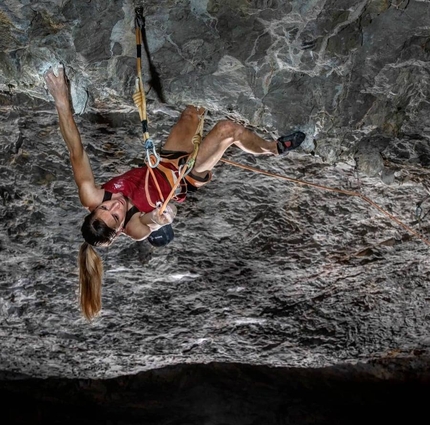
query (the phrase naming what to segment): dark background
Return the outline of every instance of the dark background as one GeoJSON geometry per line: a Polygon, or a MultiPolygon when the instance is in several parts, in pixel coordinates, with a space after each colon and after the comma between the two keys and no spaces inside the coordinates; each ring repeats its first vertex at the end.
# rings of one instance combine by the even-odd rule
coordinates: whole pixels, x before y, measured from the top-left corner
{"type": "Polygon", "coordinates": [[[414,369],[410,362],[402,361],[317,369],[295,369],[263,367],[235,364],[182,365],[108,380],[56,379],[27,379],[5,374],[0,384],[0,395],[5,407],[2,415],[8,424],[88,424],[225,425],[350,424],[421,423],[426,418],[430,383],[428,371],[421,368],[414,369]]]}

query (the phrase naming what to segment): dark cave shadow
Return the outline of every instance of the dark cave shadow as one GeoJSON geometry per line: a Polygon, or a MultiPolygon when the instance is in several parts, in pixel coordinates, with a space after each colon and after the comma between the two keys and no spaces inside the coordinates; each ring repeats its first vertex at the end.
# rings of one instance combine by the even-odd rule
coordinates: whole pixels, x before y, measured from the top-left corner
{"type": "Polygon", "coordinates": [[[6,373],[1,374],[0,394],[7,407],[3,414],[10,423],[30,423],[131,424],[143,423],[148,424],[173,425],[211,423],[221,425],[236,425],[341,424],[388,423],[392,421],[417,422],[426,411],[427,396],[430,385],[430,375],[427,358],[420,362],[415,359],[390,360],[354,365],[344,365],[315,369],[288,368],[222,363],[180,365],[104,380],[76,379],[33,379],[25,377],[15,378],[6,373]],[[17,409],[13,406],[17,402],[26,409],[17,409]]]}

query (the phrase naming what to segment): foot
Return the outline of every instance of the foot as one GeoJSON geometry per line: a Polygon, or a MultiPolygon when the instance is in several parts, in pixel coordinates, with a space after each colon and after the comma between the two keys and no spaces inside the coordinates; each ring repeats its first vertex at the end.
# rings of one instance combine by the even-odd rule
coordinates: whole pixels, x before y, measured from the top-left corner
{"type": "Polygon", "coordinates": [[[279,155],[286,155],[290,151],[295,149],[301,145],[304,140],[306,136],[303,132],[297,131],[285,136],[282,136],[277,139],[277,147],[279,155]]]}

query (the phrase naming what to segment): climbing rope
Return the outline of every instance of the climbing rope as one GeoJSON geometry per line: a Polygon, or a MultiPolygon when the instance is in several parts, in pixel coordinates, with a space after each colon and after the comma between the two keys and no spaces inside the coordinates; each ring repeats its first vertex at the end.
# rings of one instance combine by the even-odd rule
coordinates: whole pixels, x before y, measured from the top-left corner
{"type": "Polygon", "coordinates": [[[136,75],[136,81],[135,92],[132,97],[135,104],[139,112],[142,126],[143,137],[145,152],[145,163],[147,164],[149,172],[146,176],[145,185],[145,190],[148,202],[153,208],[159,208],[159,214],[161,215],[174,195],[178,186],[183,178],[191,171],[194,166],[202,138],[204,122],[206,111],[199,116],[199,123],[192,141],[193,145],[193,152],[188,158],[187,162],[181,167],[179,176],[171,190],[169,195],[165,200],[164,198],[153,169],[158,167],[161,159],[156,150],[153,142],[150,138],[148,130],[148,123],[146,105],[146,99],[142,77],[142,64],[141,60],[142,54],[142,45],[145,26],[145,21],[142,7],[135,8],[135,32],[137,52],[136,75]],[[160,200],[155,202],[150,198],[149,191],[149,175],[151,175],[159,194],[160,200]]]}
{"type": "Polygon", "coordinates": [[[193,147],[194,145],[193,152],[189,157],[187,161],[180,170],[180,174],[171,190],[171,191],[161,207],[159,213],[162,214],[167,206],[168,203],[174,195],[177,188],[181,181],[192,169],[195,163],[195,162],[201,142],[203,135],[204,120],[206,115],[206,110],[199,116],[199,123],[197,127],[196,132],[192,139],[193,147]]]}
{"type": "Polygon", "coordinates": [[[135,92],[132,97],[135,104],[138,110],[141,122],[145,153],[145,162],[148,167],[149,173],[146,174],[145,183],[145,191],[148,202],[153,208],[157,208],[165,201],[157,179],[153,170],[155,168],[159,165],[160,159],[153,142],[150,138],[148,130],[148,123],[146,105],[146,99],[142,77],[142,64],[141,60],[142,54],[142,47],[143,35],[145,27],[145,20],[143,16],[143,7],[139,7],[135,9],[135,30],[137,59],[136,62],[136,77],[135,92]],[[149,177],[152,177],[160,197],[160,200],[154,201],[150,198],[149,183],[149,177]]]}
{"type": "Polygon", "coordinates": [[[135,31],[137,54],[136,62],[137,66],[136,73],[136,81],[135,92],[133,95],[133,99],[135,104],[138,109],[142,125],[143,136],[144,142],[149,138],[147,117],[146,104],[145,93],[143,85],[142,76],[142,66],[141,62],[142,50],[142,31],[145,25],[144,20],[142,13],[143,9],[141,8],[136,8],[135,25],[135,31]]]}
{"type": "Polygon", "coordinates": [[[283,175],[262,170],[226,159],[222,158],[221,161],[228,164],[257,173],[289,181],[297,184],[309,186],[324,190],[335,192],[354,197],[357,197],[361,199],[372,206],[398,224],[406,230],[423,241],[425,243],[430,246],[430,241],[413,229],[408,226],[378,205],[370,199],[358,192],[350,191],[326,186],[314,183],[292,178],[283,175]]]}
{"type": "Polygon", "coordinates": [[[150,169],[157,167],[160,161],[160,158],[156,151],[155,146],[149,135],[148,128],[148,123],[146,105],[146,99],[142,77],[142,44],[145,22],[143,15],[143,7],[135,8],[135,32],[137,53],[136,70],[136,77],[135,92],[132,97],[135,104],[139,112],[142,128],[143,138],[146,155],[145,161],[150,169]]]}
{"type": "MultiPolygon", "coordinates": [[[[156,151],[154,144],[149,136],[145,93],[142,78],[142,66],[141,61],[143,36],[145,25],[142,6],[135,9],[135,26],[137,53],[137,61],[136,90],[133,96],[134,103],[138,109],[142,126],[143,138],[146,155],[146,163],[150,171],[147,175],[145,185],[145,190],[148,195],[149,193],[148,187],[149,183],[149,173],[153,179],[160,197],[161,201],[154,202],[148,198],[149,204],[155,208],[159,208],[159,214],[161,215],[174,195],[177,188],[181,181],[192,169],[194,165],[202,138],[204,122],[206,111],[201,115],[197,129],[192,141],[194,147],[193,152],[180,170],[179,176],[166,199],[163,196],[153,169],[159,165],[160,158],[156,151]]],[[[324,190],[340,193],[348,196],[357,197],[361,199],[372,206],[405,229],[407,231],[420,239],[425,243],[430,246],[430,241],[382,208],[370,199],[358,192],[350,191],[326,186],[289,177],[275,173],[269,172],[222,158],[222,162],[244,169],[272,177],[283,179],[297,184],[309,186],[324,190]]],[[[419,220],[422,218],[421,204],[418,204],[416,214],[419,220]]]]}

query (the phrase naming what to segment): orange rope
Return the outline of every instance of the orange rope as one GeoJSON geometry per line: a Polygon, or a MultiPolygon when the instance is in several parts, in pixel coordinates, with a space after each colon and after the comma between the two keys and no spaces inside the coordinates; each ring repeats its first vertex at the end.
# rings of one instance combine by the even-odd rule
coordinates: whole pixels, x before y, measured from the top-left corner
{"type": "MultiPolygon", "coordinates": [[[[145,129],[143,133],[143,141],[146,142],[149,138],[149,134],[147,130],[147,118],[146,101],[142,78],[141,50],[142,40],[142,32],[140,27],[136,24],[135,31],[136,44],[138,51],[136,63],[136,76],[137,80],[136,85],[136,91],[133,95],[134,102],[138,110],[141,122],[146,122],[145,129]]],[[[150,172],[146,174],[145,183],[145,191],[148,202],[153,208],[156,208],[156,204],[152,200],[150,196],[149,185],[149,174],[152,177],[159,195],[161,202],[164,202],[164,198],[157,179],[151,164],[146,164],[150,172]]],[[[151,157],[147,159],[150,163],[152,161],[151,157]]]]}
{"type": "Polygon", "coordinates": [[[145,193],[149,204],[154,208],[158,207],[157,206],[154,202],[153,204],[151,197],[150,199],[149,182],[149,175],[150,173],[151,175],[152,179],[153,179],[159,195],[160,197],[161,202],[164,202],[164,198],[154,171],[152,167],[148,166],[149,174],[147,172],[146,174],[145,183],[145,193]]]}
{"type": "MultiPolygon", "coordinates": [[[[153,203],[149,193],[149,175],[150,173],[157,189],[160,199],[163,203],[159,211],[159,216],[163,213],[168,203],[174,195],[177,188],[185,174],[188,168],[192,168],[194,164],[202,137],[203,125],[205,114],[202,114],[196,133],[192,140],[194,145],[194,149],[192,154],[187,162],[184,166],[179,177],[172,188],[170,193],[165,201],[154,171],[150,165],[154,165],[154,163],[146,165],[150,172],[146,174],[145,185],[145,190],[148,202],[152,207],[156,208],[156,205],[153,203]]],[[[147,114],[145,93],[142,80],[141,48],[143,39],[142,38],[142,32],[140,27],[138,24],[139,17],[142,18],[141,14],[142,10],[136,9],[135,34],[137,50],[136,73],[137,82],[136,87],[136,91],[133,95],[133,99],[135,104],[138,109],[141,122],[146,122],[146,127],[143,133],[143,141],[146,142],[149,138],[149,134],[147,130],[147,114]]],[[[151,162],[151,157],[147,159],[151,162]]]]}
{"type": "Polygon", "coordinates": [[[269,172],[253,167],[241,164],[227,159],[221,158],[221,161],[228,164],[244,169],[248,170],[268,176],[283,179],[295,183],[308,186],[314,187],[320,189],[344,194],[350,196],[358,197],[374,207],[379,211],[401,226],[406,230],[420,239],[425,243],[430,246],[430,241],[408,226],[388,212],[386,211],[374,202],[360,193],[336,188],[329,187],[322,185],[297,179],[292,178],[282,175],[275,173],[269,172]]]}
{"type": "Polygon", "coordinates": [[[185,174],[188,168],[187,162],[183,167],[181,172],[170,192],[159,211],[159,215],[161,215],[164,211],[167,206],[168,203],[174,195],[177,188],[185,174]]]}
{"type": "Polygon", "coordinates": [[[202,139],[203,129],[205,115],[204,113],[200,116],[200,120],[196,130],[196,132],[192,139],[192,142],[194,146],[193,152],[188,161],[184,165],[179,176],[171,190],[168,196],[160,209],[159,214],[161,215],[164,211],[171,199],[174,195],[177,188],[181,181],[184,177],[189,167],[189,165],[193,166],[198,153],[198,150],[202,139]]]}

